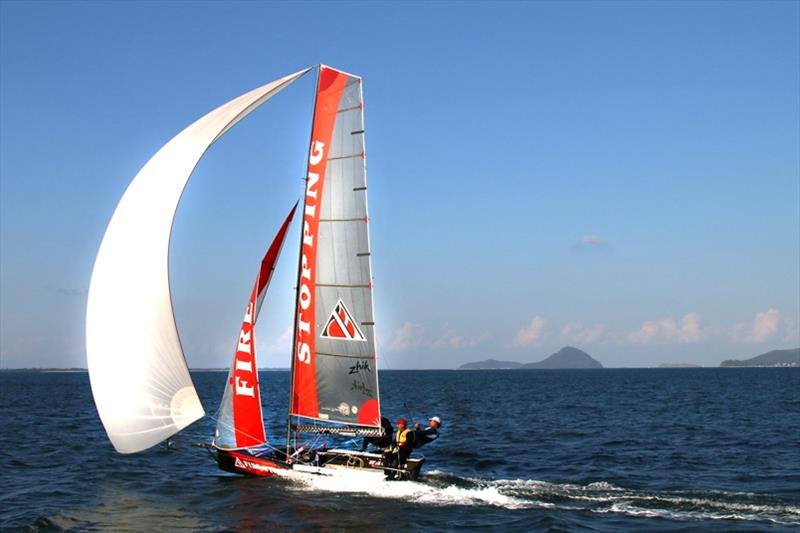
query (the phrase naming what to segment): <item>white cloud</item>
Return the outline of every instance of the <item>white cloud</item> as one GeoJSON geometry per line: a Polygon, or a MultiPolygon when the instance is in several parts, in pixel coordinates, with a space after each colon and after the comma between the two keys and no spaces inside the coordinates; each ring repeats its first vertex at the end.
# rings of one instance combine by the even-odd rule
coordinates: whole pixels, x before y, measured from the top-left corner
{"type": "Polygon", "coordinates": [[[421,325],[410,322],[406,322],[395,331],[389,346],[390,351],[402,352],[417,348],[442,349],[462,349],[475,347],[488,340],[490,336],[486,334],[474,336],[465,336],[456,332],[447,324],[439,328],[436,334],[433,334],[421,325]]]}
{"type": "Polygon", "coordinates": [[[584,235],[579,243],[578,243],[573,247],[578,250],[587,249],[598,249],[605,248],[609,246],[607,241],[601,237],[597,235],[584,235]]]}
{"type": "Polygon", "coordinates": [[[632,344],[648,344],[659,341],[667,343],[688,343],[701,341],[705,336],[700,315],[696,313],[688,313],[678,321],[671,318],[647,321],[636,331],[628,335],[627,341],[632,344]]]}
{"type": "Polygon", "coordinates": [[[418,347],[421,342],[421,336],[422,326],[411,322],[405,322],[394,334],[389,346],[389,349],[393,351],[406,351],[411,348],[418,347]]]}
{"type": "MultiPolygon", "coordinates": [[[[753,343],[779,339],[795,343],[799,337],[797,325],[791,319],[782,317],[777,309],[771,308],[756,314],[752,322],[730,326],[709,324],[697,312],[690,312],[679,318],[665,318],[644,321],[638,329],[627,333],[610,330],[603,323],[585,324],[578,321],[567,322],[562,325],[551,324],[540,315],[536,315],[516,332],[510,343],[504,343],[504,348],[516,348],[540,345],[544,342],[555,341],[578,345],[614,342],[624,345],[687,344],[705,341],[749,342],[753,343]]],[[[460,332],[448,324],[433,326],[409,322],[404,323],[389,336],[388,351],[405,352],[417,349],[440,350],[463,350],[491,344],[496,337],[487,332],[460,332]]]]}
{"type": "Polygon", "coordinates": [[[745,340],[749,342],[764,342],[777,334],[780,318],[780,311],[774,308],[770,308],[769,310],[757,313],[753,322],[750,334],[745,340]]]}
{"type": "Polygon", "coordinates": [[[514,340],[514,346],[528,346],[537,343],[542,339],[545,322],[541,316],[537,315],[532,318],[530,323],[519,330],[514,340]]]}
{"type": "Polygon", "coordinates": [[[605,332],[605,326],[601,324],[595,324],[591,326],[584,326],[577,322],[569,322],[561,328],[561,335],[568,343],[584,344],[588,344],[596,342],[602,338],[605,332]]]}
{"type": "Polygon", "coordinates": [[[293,336],[293,327],[290,326],[276,337],[272,337],[268,338],[264,348],[266,352],[270,353],[285,354],[291,352],[291,343],[293,336]]]}
{"type": "Polygon", "coordinates": [[[473,348],[488,340],[491,337],[485,333],[476,337],[466,337],[449,330],[447,328],[443,333],[431,343],[431,348],[447,348],[456,349],[473,348]]]}

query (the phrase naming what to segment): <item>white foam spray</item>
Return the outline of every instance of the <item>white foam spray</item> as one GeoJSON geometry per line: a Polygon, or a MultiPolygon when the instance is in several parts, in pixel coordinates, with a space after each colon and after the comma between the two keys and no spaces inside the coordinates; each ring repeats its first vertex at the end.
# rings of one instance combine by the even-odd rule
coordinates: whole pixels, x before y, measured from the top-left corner
{"type": "Polygon", "coordinates": [[[800,525],[800,506],[768,501],[769,497],[746,493],[714,492],[667,492],[631,490],[605,482],[597,482],[586,485],[552,483],[529,479],[506,479],[492,480],[456,476],[440,471],[428,471],[420,481],[390,481],[355,476],[347,479],[289,472],[282,476],[292,480],[291,490],[363,494],[371,497],[401,499],[406,502],[435,506],[483,505],[514,509],[555,509],[602,513],[617,513],[630,516],[656,517],[686,521],[717,520],[743,520],[788,525],[800,525]]]}

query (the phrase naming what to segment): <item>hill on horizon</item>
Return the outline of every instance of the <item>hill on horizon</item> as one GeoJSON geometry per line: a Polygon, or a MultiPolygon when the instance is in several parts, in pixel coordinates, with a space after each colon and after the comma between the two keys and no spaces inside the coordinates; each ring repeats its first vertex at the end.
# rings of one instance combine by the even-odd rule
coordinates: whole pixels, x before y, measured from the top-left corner
{"type": "Polygon", "coordinates": [[[458,368],[470,370],[482,369],[576,369],[603,368],[603,365],[585,352],[577,348],[569,346],[565,347],[541,361],[524,364],[512,361],[500,361],[493,359],[463,364],[458,368]]]}
{"type": "Polygon", "coordinates": [[[594,359],[587,353],[577,348],[569,346],[565,347],[541,361],[532,363],[528,363],[522,366],[523,369],[574,369],[603,368],[603,365],[598,361],[594,359]]]}
{"type": "Polygon", "coordinates": [[[800,347],[795,349],[773,350],[745,360],[726,360],[721,362],[720,367],[766,366],[800,366],[800,347]]]}

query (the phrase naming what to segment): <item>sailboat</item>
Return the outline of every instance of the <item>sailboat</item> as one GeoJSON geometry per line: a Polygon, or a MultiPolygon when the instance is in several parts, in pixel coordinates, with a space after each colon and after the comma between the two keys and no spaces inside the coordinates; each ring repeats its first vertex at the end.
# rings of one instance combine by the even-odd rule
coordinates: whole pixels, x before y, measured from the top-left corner
{"type": "MultiPolygon", "coordinates": [[[[269,476],[295,472],[313,475],[416,479],[425,458],[411,458],[403,465],[388,467],[381,454],[320,444],[320,436],[377,437],[383,435],[378,384],[365,159],[362,78],[321,64],[318,71],[301,224],[286,440],[284,445],[265,435],[255,349],[255,324],[295,211],[291,210],[262,260],[247,306],[218,415],[212,447],[221,469],[242,474],[269,476]]],[[[163,146],[137,174],[122,197],[105,232],[95,263],[88,296],[86,326],[87,360],[93,396],[106,433],[118,453],[136,453],[160,443],[205,415],[185,361],[173,313],[169,285],[168,259],[172,222],[184,188],[203,153],[240,120],[312,69],[308,67],[239,96],[197,120],[163,146]]]]}

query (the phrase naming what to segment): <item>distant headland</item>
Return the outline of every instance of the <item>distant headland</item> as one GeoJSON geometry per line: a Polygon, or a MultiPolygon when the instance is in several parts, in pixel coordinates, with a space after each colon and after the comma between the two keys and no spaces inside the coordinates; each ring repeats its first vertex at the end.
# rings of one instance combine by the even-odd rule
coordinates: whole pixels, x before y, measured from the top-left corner
{"type": "Polygon", "coordinates": [[[510,361],[499,361],[494,359],[490,359],[483,361],[468,363],[460,366],[459,369],[470,370],[503,369],[586,369],[603,368],[603,365],[585,352],[581,350],[570,346],[566,346],[557,352],[538,362],[526,363],[526,364],[510,361]]]}
{"type": "Polygon", "coordinates": [[[746,360],[726,360],[721,363],[719,367],[800,367],[800,347],[795,349],[775,350],[768,352],[746,360]]]}

